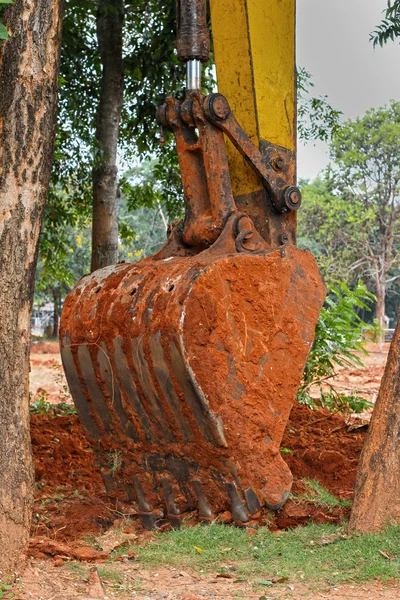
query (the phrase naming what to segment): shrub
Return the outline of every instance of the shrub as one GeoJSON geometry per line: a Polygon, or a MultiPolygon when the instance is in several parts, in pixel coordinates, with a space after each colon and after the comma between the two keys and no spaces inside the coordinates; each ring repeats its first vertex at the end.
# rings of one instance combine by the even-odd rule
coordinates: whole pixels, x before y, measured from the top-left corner
{"type": "Polygon", "coordinates": [[[377,322],[367,325],[357,313],[363,309],[370,310],[369,304],[375,299],[362,282],[358,283],[354,290],[350,290],[344,282],[339,281],[328,287],[328,294],[317,324],[314,343],[308,358],[303,377],[303,381],[297,396],[300,403],[306,404],[311,407],[320,406],[332,411],[350,412],[361,412],[372,404],[355,393],[350,395],[337,391],[331,381],[337,373],[338,367],[359,368],[364,366],[359,354],[368,354],[364,347],[366,337],[374,337],[380,332],[377,322]],[[316,400],[311,397],[310,393],[312,385],[319,387],[320,399],[316,400]]]}

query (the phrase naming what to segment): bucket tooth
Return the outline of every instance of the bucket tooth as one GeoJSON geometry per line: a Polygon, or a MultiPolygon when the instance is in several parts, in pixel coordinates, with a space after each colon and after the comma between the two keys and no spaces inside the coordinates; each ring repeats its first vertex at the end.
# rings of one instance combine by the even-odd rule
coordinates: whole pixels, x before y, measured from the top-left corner
{"type": "Polygon", "coordinates": [[[113,477],[109,471],[103,468],[100,471],[101,476],[103,480],[106,490],[109,493],[113,492],[116,490],[116,486],[113,477]]]}
{"type": "Polygon", "coordinates": [[[133,479],[133,483],[136,493],[139,510],[147,513],[151,512],[151,508],[147,500],[142,486],[138,477],[136,475],[133,479]]]}
{"type": "Polygon", "coordinates": [[[276,511],[282,508],[287,500],[290,494],[290,489],[284,492],[280,501],[275,503],[273,503],[266,501],[265,504],[266,508],[270,509],[268,510],[276,511]]]}
{"type": "Polygon", "coordinates": [[[232,516],[234,521],[239,521],[244,523],[248,522],[249,518],[246,510],[242,503],[237,489],[235,483],[231,482],[225,484],[228,492],[231,503],[231,510],[232,516]]]}
{"type": "Polygon", "coordinates": [[[244,495],[246,502],[247,507],[250,514],[250,515],[254,515],[255,514],[261,509],[261,505],[259,500],[256,494],[252,488],[246,488],[248,489],[244,490],[244,495]]]}
{"type": "Polygon", "coordinates": [[[175,503],[175,499],[174,494],[170,480],[166,477],[162,477],[161,482],[164,494],[167,510],[167,517],[173,527],[179,529],[181,525],[181,521],[180,512],[175,503]]]}
{"type": "Polygon", "coordinates": [[[133,485],[129,483],[125,483],[125,488],[127,493],[128,501],[132,503],[136,501],[137,495],[136,497],[135,489],[133,485]]]}
{"type": "Polygon", "coordinates": [[[213,515],[212,511],[208,503],[201,483],[199,479],[194,479],[192,482],[198,502],[198,510],[199,516],[203,519],[208,520],[212,519],[213,515]]]}
{"type": "Polygon", "coordinates": [[[137,513],[139,517],[143,527],[147,530],[152,530],[156,528],[157,518],[155,514],[151,512],[147,513],[143,512],[139,512],[137,513]]]}
{"type": "Polygon", "coordinates": [[[179,515],[180,513],[179,509],[176,507],[175,502],[174,494],[170,480],[166,477],[162,477],[161,480],[162,485],[167,509],[167,513],[170,515],[179,515]]]}
{"type": "Polygon", "coordinates": [[[137,513],[140,519],[142,524],[145,529],[150,530],[154,529],[156,526],[157,517],[152,511],[150,505],[147,500],[142,486],[139,479],[136,475],[133,479],[133,484],[136,494],[139,511],[137,513]]]}

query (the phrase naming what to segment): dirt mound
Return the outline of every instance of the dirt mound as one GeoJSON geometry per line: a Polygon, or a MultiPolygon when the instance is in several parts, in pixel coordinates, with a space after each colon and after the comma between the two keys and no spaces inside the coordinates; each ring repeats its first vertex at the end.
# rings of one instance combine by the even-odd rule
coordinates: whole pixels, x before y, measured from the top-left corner
{"type": "Polygon", "coordinates": [[[104,491],[102,479],[95,463],[95,456],[85,437],[77,415],[59,416],[54,416],[46,414],[31,415],[31,437],[34,456],[37,487],[37,498],[42,500],[48,497],[53,496],[55,492],[72,493],[94,496],[104,491]]]}
{"type": "Polygon", "coordinates": [[[308,407],[296,404],[293,408],[287,425],[281,447],[293,451],[285,455],[285,459],[293,473],[294,479],[294,492],[298,487],[298,483],[302,478],[316,479],[327,489],[336,496],[348,499],[352,498],[356,471],[359,457],[365,437],[365,431],[348,431],[346,418],[341,415],[329,413],[325,410],[312,411],[308,407]]]}
{"type": "MultiPolygon", "coordinates": [[[[106,530],[122,517],[129,514],[129,506],[118,499],[110,499],[105,493],[103,484],[93,451],[86,440],[77,416],[55,416],[40,414],[32,415],[31,424],[32,443],[36,470],[36,497],[32,530],[33,536],[47,536],[60,541],[72,541],[95,535],[106,530]]],[[[350,509],[322,507],[309,502],[300,501],[295,498],[304,492],[303,478],[316,479],[335,496],[350,499],[352,495],[358,459],[366,432],[348,431],[345,417],[338,415],[333,415],[325,411],[311,411],[308,407],[296,405],[293,409],[286,429],[282,445],[283,455],[294,475],[294,499],[288,501],[283,509],[276,514],[270,525],[273,529],[290,527],[310,521],[323,522],[339,522],[350,509]]]]}

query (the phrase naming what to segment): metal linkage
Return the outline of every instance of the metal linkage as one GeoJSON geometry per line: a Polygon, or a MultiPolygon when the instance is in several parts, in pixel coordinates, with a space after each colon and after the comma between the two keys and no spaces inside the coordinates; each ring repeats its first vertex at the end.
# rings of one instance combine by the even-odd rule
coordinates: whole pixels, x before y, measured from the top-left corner
{"type": "Polygon", "coordinates": [[[286,161],[275,151],[275,156],[268,159],[251,140],[239,124],[230,109],[228,101],[222,94],[216,93],[206,97],[203,104],[206,117],[224,132],[260,178],[270,195],[274,210],[278,213],[283,214],[291,210],[298,210],[301,204],[301,192],[297,186],[287,184],[288,175],[291,179],[290,163],[286,161]]]}
{"type": "Polygon", "coordinates": [[[295,221],[289,216],[301,206],[301,191],[294,185],[290,183],[294,181],[294,158],[282,149],[278,150],[275,146],[265,144],[261,150],[253,143],[238,123],[233,114],[225,97],[220,94],[215,94],[205,97],[200,92],[188,92],[187,97],[182,102],[168,97],[166,104],[160,107],[157,115],[158,123],[173,132],[175,136],[186,205],[186,211],[183,232],[183,241],[190,246],[206,247],[214,243],[221,233],[227,218],[232,212],[238,212],[233,195],[225,143],[223,133],[229,138],[258,176],[266,191],[270,201],[270,206],[267,217],[270,222],[270,229],[273,233],[268,241],[272,248],[295,238],[295,221]]]}

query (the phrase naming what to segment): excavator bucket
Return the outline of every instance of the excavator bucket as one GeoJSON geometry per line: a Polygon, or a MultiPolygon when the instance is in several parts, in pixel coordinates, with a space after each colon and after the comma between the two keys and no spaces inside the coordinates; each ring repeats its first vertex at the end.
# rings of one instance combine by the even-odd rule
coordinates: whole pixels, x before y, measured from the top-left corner
{"type": "MultiPolygon", "coordinates": [[[[140,517],[145,527],[152,528],[165,518],[177,527],[185,514],[196,510],[200,520],[207,521],[228,510],[236,523],[246,523],[264,507],[278,510],[285,502],[292,486],[292,476],[278,449],[300,383],[326,290],[312,254],[295,247],[295,213],[301,202],[300,192],[294,185],[293,153],[268,147],[258,148],[240,127],[221,93],[205,97],[198,90],[198,64],[187,48],[196,45],[191,38],[177,45],[188,65],[189,90],[183,102],[169,98],[158,114],[158,122],[175,135],[186,203],[185,219],[171,227],[167,242],[158,253],[135,264],[122,263],[106,267],[82,278],[66,299],[61,320],[61,352],[68,383],[86,434],[93,446],[107,491],[132,504],[132,513],[140,517]],[[251,168],[261,188],[257,193],[233,197],[224,135],[237,148],[251,168]]],[[[181,2],[181,23],[193,38],[192,21],[200,28],[198,56],[204,61],[205,10],[200,10],[194,20],[193,10],[205,7],[201,0],[181,2]]]]}
{"type": "Polygon", "coordinates": [[[65,302],[61,330],[62,357],[70,388],[87,436],[95,449],[106,488],[135,503],[136,511],[150,527],[163,515],[175,521],[187,512],[197,510],[200,518],[209,519],[228,509],[235,521],[245,522],[263,506],[273,509],[281,507],[290,492],[292,476],[279,451],[280,443],[313,339],[315,325],[324,296],[324,288],[312,254],[290,245],[272,252],[248,253],[235,251],[233,224],[229,221],[223,235],[213,247],[194,256],[155,256],[135,264],[123,263],[102,269],[83,278],[65,302]]]}

